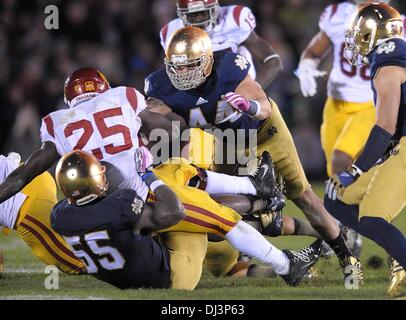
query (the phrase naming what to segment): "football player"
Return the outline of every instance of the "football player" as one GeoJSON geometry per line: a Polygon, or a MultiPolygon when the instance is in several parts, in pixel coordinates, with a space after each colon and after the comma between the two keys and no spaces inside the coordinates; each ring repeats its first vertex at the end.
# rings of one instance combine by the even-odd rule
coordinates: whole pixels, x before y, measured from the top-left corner
{"type": "MultiPolygon", "coordinates": [[[[65,98],[69,108],[54,112],[43,118],[41,129],[42,147],[31,156],[26,162],[11,173],[0,186],[0,203],[16,193],[33,179],[52,165],[64,153],[77,149],[82,149],[91,153],[99,159],[104,161],[111,191],[128,188],[138,190],[139,196],[144,199],[148,193],[148,189],[136,172],[135,167],[134,155],[138,145],[138,133],[144,133],[147,137],[149,131],[155,128],[163,128],[167,125],[167,131],[171,132],[172,123],[160,114],[154,113],[145,108],[144,96],[133,88],[125,87],[110,88],[109,83],[101,72],[92,68],[82,68],[72,73],[67,79],[64,90],[65,98]]],[[[190,246],[198,248],[207,240],[206,234],[189,240],[190,246]]],[[[178,238],[176,233],[171,232],[169,241],[175,245],[181,245],[184,240],[183,235],[178,238]]],[[[239,184],[234,182],[227,185],[235,190],[247,190],[247,179],[239,184]]],[[[234,220],[238,218],[234,212],[228,215],[234,220]]],[[[220,230],[229,230],[230,226],[225,225],[220,230]]],[[[192,229],[196,226],[192,223],[186,227],[192,229]]]]}
{"type": "MultiPolygon", "coordinates": [[[[30,247],[34,255],[47,265],[53,265],[63,272],[70,274],[82,274],[86,273],[86,268],[83,262],[73,254],[68,245],[62,237],[53,231],[50,225],[50,216],[52,207],[57,203],[56,194],[56,188],[54,180],[48,172],[44,172],[33,180],[18,193],[6,201],[0,204],[0,226],[10,229],[15,230],[20,238],[30,247]]],[[[6,157],[0,154],[0,182],[4,181],[8,174],[18,167],[21,159],[19,154],[15,153],[11,153],[6,157]]],[[[3,263],[3,255],[0,253],[0,272],[2,271],[3,263]]]]}
{"type": "Polygon", "coordinates": [[[151,105],[158,112],[164,113],[175,112],[192,128],[198,127],[202,128],[213,127],[223,130],[230,129],[235,132],[241,129],[247,139],[252,129],[257,133],[257,155],[268,150],[272,155],[276,169],[286,182],[286,194],[305,214],[313,226],[336,253],[344,270],[349,270],[345,266],[352,265],[360,271],[360,263],[350,252],[335,221],[325,209],[320,199],[316,196],[307,180],[297,154],[292,138],[275,102],[268,98],[259,85],[248,75],[249,63],[243,55],[228,52],[214,59],[210,39],[207,33],[199,28],[188,26],[175,32],[167,45],[165,61],[166,69],[159,70],[147,76],[145,84],[145,93],[150,97],[151,105]]]}
{"type": "MultiPolygon", "coordinates": [[[[290,285],[297,285],[303,277],[304,272],[317,261],[321,243],[319,239],[313,244],[297,252],[287,250],[281,251],[274,247],[253,228],[241,221],[235,211],[216,202],[204,191],[189,186],[189,182],[197,176],[200,181],[200,187],[207,190],[213,183],[210,175],[203,179],[205,172],[185,162],[175,164],[168,162],[143,175],[143,181],[154,194],[154,200],[147,201],[142,185],[135,189],[120,189],[107,194],[108,182],[105,175],[105,168],[91,154],[75,150],[62,157],[56,168],[56,178],[58,185],[67,199],[60,202],[54,207],[52,215],[52,225],[55,230],[64,236],[74,249],[75,254],[86,261],[88,273],[119,288],[134,288],[141,287],[166,288],[170,286],[179,289],[193,289],[200,278],[202,259],[197,255],[192,255],[206,248],[195,247],[186,238],[173,251],[169,241],[168,250],[152,239],[150,233],[154,231],[190,231],[197,234],[209,232],[222,235],[239,250],[251,255],[268,264],[290,285]],[[179,257],[174,259],[177,255],[191,261],[179,264],[179,257]],[[194,225],[191,230],[188,224],[194,225]]],[[[222,175],[224,183],[228,183],[226,176],[222,175]]]]}
{"type": "Polygon", "coordinates": [[[161,45],[165,51],[171,35],[178,30],[186,26],[192,26],[201,28],[207,32],[211,38],[214,52],[226,50],[242,54],[251,62],[249,74],[266,90],[282,69],[282,63],[278,55],[267,41],[257,35],[255,31],[256,23],[255,17],[249,8],[240,5],[220,6],[217,0],[177,0],[176,5],[178,18],[171,21],[162,28],[160,32],[161,45]]]}
{"type": "MultiPolygon", "coordinates": [[[[324,107],[323,120],[320,131],[322,148],[325,154],[327,165],[327,173],[329,177],[348,168],[361,151],[375,122],[375,111],[372,100],[372,91],[370,87],[370,70],[368,65],[356,66],[349,64],[345,56],[345,43],[344,39],[346,27],[357,10],[362,5],[374,2],[388,2],[390,1],[367,0],[344,1],[337,4],[327,6],[321,16],[319,22],[320,31],[315,35],[301,55],[299,66],[295,73],[299,79],[302,93],[305,97],[314,96],[317,91],[316,78],[326,75],[325,71],[318,70],[319,63],[332,51],[334,63],[328,81],[327,100],[324,107]]],[[[347,240],[354,254],[359,257],[361,252],[362,238],[350,229],[346,234],[347,240]]]]}
{"type": "Polygon", "coordinates": [[[396,259],[403,268],[398,268],[393,272],[388,292],[392,297],[405,292],[406,238],[391,222],[402,210],[406,202],[404,190],[406,178],[406,115],[404,111],[406,106],[405,94],[406,90],[406,44],[404,38],[403,21],[398,11],[384,3],[376,3],[361,8],[355,17],[346,33],[346,48],[349,62],[353,65],[369,63],[371,71],[371,86],[374,93],[374,100],[377,115],[376,122],[371,131],[362,152],[350,169],[340,172],[329,180],[326,190],[325,203],[332,214],[343,223],[375,242],[386,250],[388,254],[396,259]]]}

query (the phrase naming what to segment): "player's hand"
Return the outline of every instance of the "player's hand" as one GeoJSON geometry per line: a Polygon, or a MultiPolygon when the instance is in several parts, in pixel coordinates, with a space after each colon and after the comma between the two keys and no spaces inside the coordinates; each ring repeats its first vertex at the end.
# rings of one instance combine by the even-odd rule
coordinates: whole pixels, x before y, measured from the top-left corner
{"type": "Polygon", "coordinates": [[[248,112],[251,106],[251,104],[249,100],[234,92],[229,92],[225,94],[220,97],[226,102],[233,108],[241,112],[248,112]]]}
{"type": "Polygon", "coordinates": [[[348,170],[343,171],[335,175],[327,181],[326,189],[326,193],[329,199],[334,200],[338,199],[339,200],[341,199],[345,189],[346,188],[355,182],[362,173],[360,169],[354,165],[348,170]]]}
{"type": "Polygon", "coordinates": [[[294,73],[298,78],[300,82],[300,88],[302,93],[304,97],[314,96],[317,91],[317,87],[316,78],[325,76],[328,72],[317,70],[317,64],[314,60],[310,59],[304,59],[300,61],[298,68],[294,73]]]}
{"type": "Polygon", "coordinates": [[[148,172],[148,169],[152,166],[153,162],[153,157],[149,150],[144,146],[140,146],[142,147],[137,148],[135,152],[134,157],[136,171],[140,174],[148,172]]]}

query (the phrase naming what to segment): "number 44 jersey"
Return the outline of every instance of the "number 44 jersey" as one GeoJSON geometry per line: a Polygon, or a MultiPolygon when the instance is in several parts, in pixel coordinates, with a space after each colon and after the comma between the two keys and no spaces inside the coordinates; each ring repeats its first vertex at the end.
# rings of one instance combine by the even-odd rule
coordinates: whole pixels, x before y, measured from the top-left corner
{"type": "Polygon", "coordinates": [[[135,169],[134,156],[135,149],[139,147],[138,134],[141,124],[139,115],[146,107],[144,96],[135,89],[130,87],[116,87],[105,92],[72,108],[53,112],[42,119],[41,132],[41,142],[49,141],[55,143],[58,154],[62,155],[75,149],[79,149],[91,153],[107,167],[107,176],[111,189],[124,188],[130,188],[136,190],[143,199],[147,197],[148,189],[142,182],[135,169]]]}

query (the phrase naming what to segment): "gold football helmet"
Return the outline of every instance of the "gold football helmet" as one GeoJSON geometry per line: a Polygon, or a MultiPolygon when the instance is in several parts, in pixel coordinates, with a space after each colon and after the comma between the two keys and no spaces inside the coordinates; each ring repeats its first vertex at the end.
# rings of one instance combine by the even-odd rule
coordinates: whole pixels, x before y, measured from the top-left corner
{"type": "Polygon", "coordinates": [[[105,194],[108,189],[108,182],[105,175],[106,168],[100,164],[98,160],[92,155],[80,150],[74,150],[64,155],[59,161],[56,167],[56,181],[58,186],[70,204],[83,205],[88,203],[105,194]]]}
{"type": "Polygon", "coordinates": [[[212,70],[213,62],[213,52],[210,38],[206,32],[199,28],[190,26],[186,26],[173,34],[167,46],[165,53],[165,59],[166,71],[174,87],[180,90],[188,90],[196,88],[201,85],[210,74],[212,70]]]}
{"type": "Polygon", "coordinates": [[[357,65],[369,62],[366,57],[373,49],[384,41],[391,38],[398,37],[403,37],[403,23],[400,15],[397,10],[385,3],[374,3],[369,5],[361,7],[353,19],[347,30],[345,37],[345,51],[347,59],[352,65],[357,65]]]}

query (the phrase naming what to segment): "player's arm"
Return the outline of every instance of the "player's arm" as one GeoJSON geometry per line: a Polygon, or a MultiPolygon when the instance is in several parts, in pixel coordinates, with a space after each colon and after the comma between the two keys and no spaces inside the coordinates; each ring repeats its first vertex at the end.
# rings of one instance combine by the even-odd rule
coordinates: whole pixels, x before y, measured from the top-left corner
{"type": "Polygon", "coordinates": [[[401,96],[401,86],[406,80],[406,72],[404,68],[399,66],[384,66],[378,70],[373,80],[377,95],[376,108],[376,124],[372,129],[363,151],[354,164],[355,168],[364,172],[370,169],[384,154],[390,145],[394,133],[395,133],[401,96]]]}
{"type": "Polygon", "coordinates": [[[255,119],[262,120],[270,117],[272,109],[271,104],[268,99],[265,93],[259,84],[255,81],[254,81],[250,75],[247,75],[244,79],[238,86],[235,90],[235,92],[230,92],[224,95],[223,94],[223,99],[228,103],[234,108],[242,112],[244,112],[255,119]]]}
{"type": "Polygon", "coordinates": [[[34,152],[27,161],[13,171],[4,181],[0,186],[0,203],[6,200],[17,193],[37,176],[52,166],[59,158],[59,156],[54,143],[47,141],[49,142],[44,142],[40,149],[34,152]]]}
{"type": "Polygon", "coordinates": [[[255,31],[252,31],[248,38],[244,41],[242,45],[246,46],[252,55],[254,61],[257,68],[257,76],[256,80],[261,86],[265,91],[284,68],[281,60],[278,54],[274,50],[270,44],[265,40],[257,35],[255,31]]]}
{"type": "Polygon", "coordinates": [[[181,202],[174,192],[160,180],[155,177],[151,171],[149,174],[152,182],[147,182],[154,193],[156,198],[154,202],[145,205],[140,219],[135,227],[135,232],[148,233],[168,228],[176,224],[185,217],[185,213],[184,208],[181,202]]]}
{"type": "MultiPolygon", "coordinates": [[[[183,137],[182,134],[185,131],[189,129],[189,128],[184,119],[180,116],[173,112],[171,108],[167,106],[164,102],[156,98],[149,97],[147,100],[147,109],[149,112],[145,114],[146,122],[146,126],[143,133],[148,137],[152,129],[157,128],[163,128],[166,130],[170,129],[169,132],[176,131],[172,133],[172,141],[180,140],[180,144],[181,150],[187,154],[188,150],[184,147],[188,146],[189,140],[187,136],[183,137]]],[[[149,141],[148,148],[150,149],[155,143],[154,141],[149,141]]]]}
{"type": "Polygon", "coordinates": [[[317,69],[319,64],[326,56],[331,50],[333,46],[332,43],[326,33],[320,30],[313,38],[303,52],[301,56],[300,62],[298,68],[295,72],[295,75],[300,79],[300,85],[302,93],[305,97],[315,95],[317,91],[317,84],[315,78],[323,76],[327,73],[317,69]]]}

